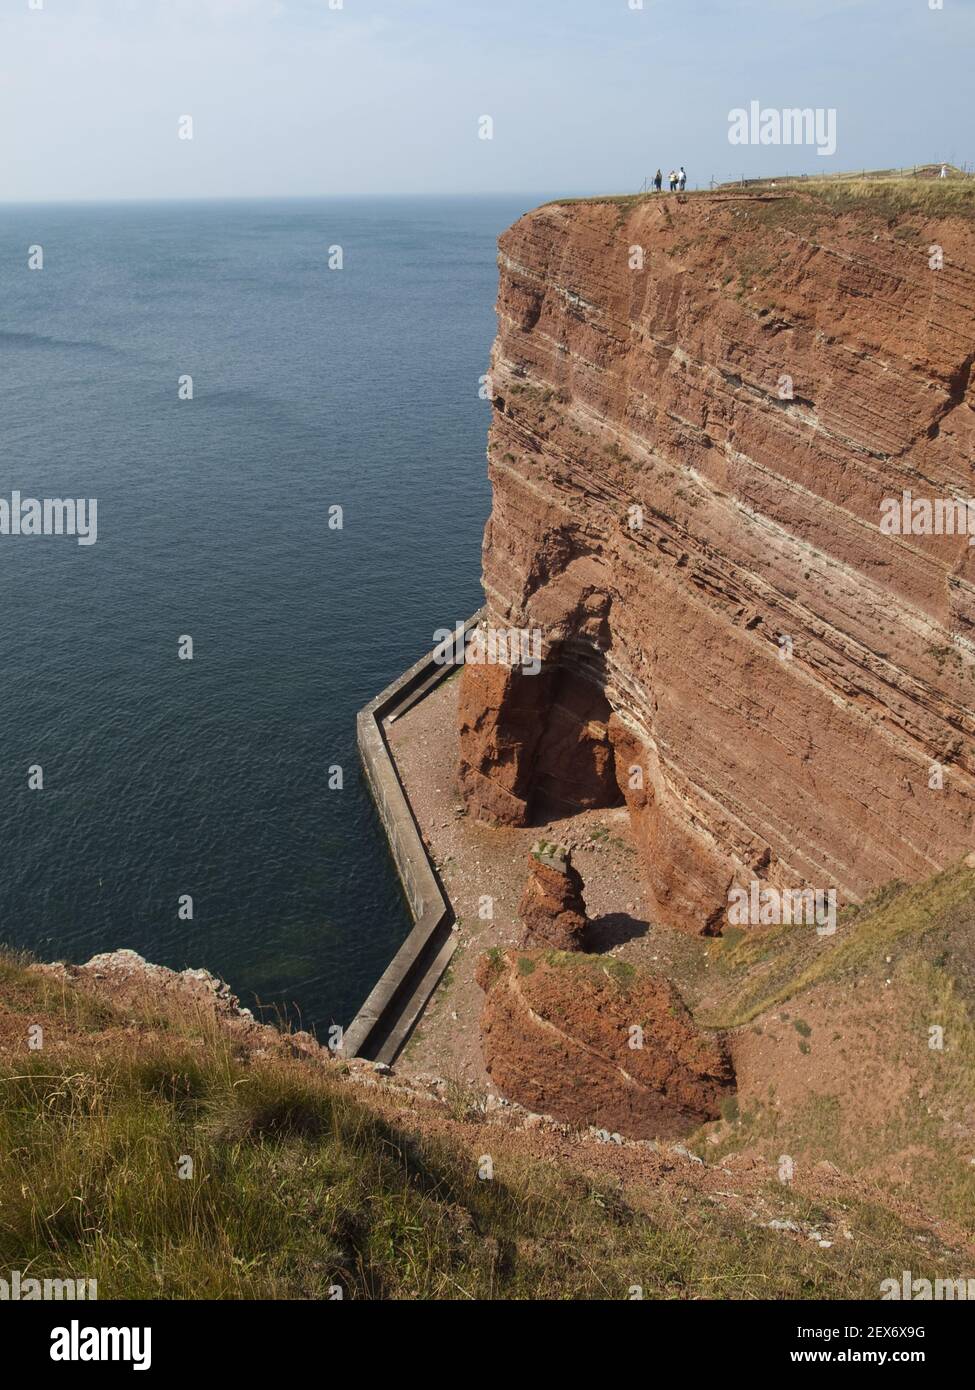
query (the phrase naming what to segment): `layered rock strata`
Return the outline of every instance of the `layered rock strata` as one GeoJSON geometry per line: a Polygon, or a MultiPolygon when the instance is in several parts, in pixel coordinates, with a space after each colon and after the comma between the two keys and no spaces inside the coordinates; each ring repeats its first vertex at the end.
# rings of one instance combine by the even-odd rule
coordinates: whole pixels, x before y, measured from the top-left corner
{"type": "Polygon", "coordinates": [[[745,192],[681,197],[550,204],[524,217],[500,238],[499,329],[491,364],[493,412],[488,456],[494,503],[482,551],[489,624],[540,632],[545,660],[537,676],[513,664],[465,668],[460,703],[461,791],[474,814],[508,825],[626,798],[643,853],[658,918],[690,929],[721,930],[730,886],[757,878],[772,886],[836,887],[841,901],[857,901],[890,879],[917,879],[956,860],[975,839],[975,554],[968,535],[893,534],[889,500],[974,497],[975,229],[970,222],[832,206],[813,194],[745,192]]]}
{"type": "Polygon", "coordinates": [[[523,943],[527,947],[548,947],[563,951],[583,950],[587,921],[582,878],[572,864],[570,852],[564,847],[540,840],[533,847],[528,857],[528,876],[519,907],[519,914],[525,929],[523,943]]]}
{"type": "Polygon", "coordinates": [[[733,1068],[721,1037],[697,1029],[674,987],[662,978],[615,961],[577,954],[509,951],[491,953],[479,962],[478,979],[486,995],[482,1019],[482,1046],[487,1070],[504,1095],[531,1109],[579,1125],[592,1125],[635,1138],[659,1138],[679,1136],[718,1116],[722,1100],[734,1092],[733,1068]]]}

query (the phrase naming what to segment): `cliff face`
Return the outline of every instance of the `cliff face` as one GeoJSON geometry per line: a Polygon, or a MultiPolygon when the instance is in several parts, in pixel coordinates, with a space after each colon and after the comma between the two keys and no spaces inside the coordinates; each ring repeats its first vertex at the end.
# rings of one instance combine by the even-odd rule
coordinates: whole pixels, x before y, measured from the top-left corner
{"type": "Polygon", "coordinates": [[[502,237],[489,464],[494,497],[482,555],[490,623],[542,629],[546,661],[539,676],[491,665],[465,667],[461,696],[461,790],[475,813],[508,824],[626,797],[662,920],[719,931],[730,886],[758,877],[779,886],[837,887],[841,900],[855,901],[890,878],[916,879],[953,861],[972,844],[975,779],[975,552],[965,536],[894,535],[881,531],[883,499],[974,497],[975,230],[970,222],[831,208],[812,194],[740,194],[550,205],[527,215],[502,237]],[[944,268],[931,268],[932,246],[943,247],[944,268]]]}

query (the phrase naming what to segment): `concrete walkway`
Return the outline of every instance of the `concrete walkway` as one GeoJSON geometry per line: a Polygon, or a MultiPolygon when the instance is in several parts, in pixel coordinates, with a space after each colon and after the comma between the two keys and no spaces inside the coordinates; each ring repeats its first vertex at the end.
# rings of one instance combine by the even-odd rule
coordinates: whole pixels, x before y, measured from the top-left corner
{"type": "MultiPolygon", "coordinates": [[[[442,648],[437,648],[419,661],[365,707],[357,716],[357,739],[366,778],[384,826],[415,925],[344,1033],[342,1053],[392,1065],[435,989],[456,947],[453,909],[428,854],[393,759],[383,725],[401,716],[456,669],[452,656],[445,660],[442,648]]],[[[483,618],[481,610],[464,625],[465,634],[483,618]]]]}

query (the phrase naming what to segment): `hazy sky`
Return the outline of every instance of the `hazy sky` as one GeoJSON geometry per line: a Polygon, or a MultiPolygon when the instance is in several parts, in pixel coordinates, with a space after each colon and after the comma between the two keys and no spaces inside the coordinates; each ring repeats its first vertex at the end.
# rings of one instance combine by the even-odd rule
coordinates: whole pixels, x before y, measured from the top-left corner
{"type": "Polygon", "coordinates": [[[685,163],[691,186],[737,175],[899,165],[931,160],[975,161],[972,113],[975,0],[865,0],[642,0],[535,0],[341,0],[256,0],[0,0],[0,200],[457,192],[613,192],[633,189],[658,166],[685,163]],[[732,147],[728,140],[728,112],[756,100],[764,106],[836,108],[837,154],[825,160],[809,147],[732,147]],[[478,119],[488,114],[494,121],[494,139],[478,139],[478,119]],[[178,121],[193,117],[193,140],[178,140],[178,121]]]}

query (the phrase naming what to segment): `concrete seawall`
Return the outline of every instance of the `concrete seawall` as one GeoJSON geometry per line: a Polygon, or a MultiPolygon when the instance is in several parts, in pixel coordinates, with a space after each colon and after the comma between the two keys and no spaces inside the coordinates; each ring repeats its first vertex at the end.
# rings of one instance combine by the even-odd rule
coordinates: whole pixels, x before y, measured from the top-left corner
{"type": "MultiPolygon", "coordinates": [[[[391,853],[414,919],[415,925],[344,1033],[342,1053],[391,1064],[402,1047],[445,970],[456,944],[453,928],[454,914],[429,856],[395,766],[383,724],[401,716],[455,670],[455,664],[434,650],[415,664],[359,712],[357,719],[357,741],[366,778],[385,829],[391,853]]],[[[484,616],[481,610],[465,623],[465,634],[484,616]]]]}

